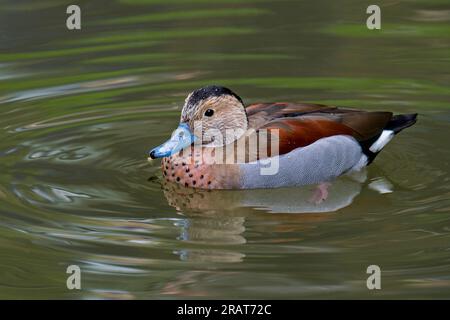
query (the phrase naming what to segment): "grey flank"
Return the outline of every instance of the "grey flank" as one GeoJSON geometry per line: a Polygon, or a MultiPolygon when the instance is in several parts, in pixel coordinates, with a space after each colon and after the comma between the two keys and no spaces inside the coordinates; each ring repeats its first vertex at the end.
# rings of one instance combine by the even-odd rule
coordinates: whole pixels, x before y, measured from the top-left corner
{"type": "Polygon", "coordinates": [[[279,156],[279,168],[277,173],[273,175],[262,175],[260,169],[269,165],[258,161],[239,165],[241,172],[241,188],[245,189],[258,188],[272,188],[296,186],[314,184],[331,180],[342,174],[352,170],[360,169],[364,164],[366,157],[357,141],[352,137],[344,135],[339,135],[321,139],[308,146],[296,149],[287,154],[279,156]]]}

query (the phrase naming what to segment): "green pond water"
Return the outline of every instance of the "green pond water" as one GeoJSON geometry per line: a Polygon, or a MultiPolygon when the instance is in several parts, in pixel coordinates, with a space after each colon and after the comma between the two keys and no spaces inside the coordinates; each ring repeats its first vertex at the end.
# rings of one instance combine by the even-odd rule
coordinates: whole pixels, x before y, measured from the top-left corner
{"type": "Polygon", "coordinates": [[[377,1],[382,11],[382,30],[369,31],[366,27],[368,1],[240,1],[160,1],[154,0],[76,1],[82,11],[82,30],[69,32],[66,27],[68,1],[0,1],[0,298],[125,299],[237,298],[309,298],[342,299],[450,298],[450,6],[447,0],[377,1]],[[178,122],[182,103],[189,92],[208,83],[231,87],[247,104],[268,101],[304,101],[403,113],[419,113],[419,122],[396,137],[358,179],[340,178],[331,185],[329,199],[317,205],[310,201],[315,186],[276,190],[202,192],[163,185],[158,163],[147,163],[147,151],[167,139],[178,122]],[[67,266],[78,265],[82,272],[81,290],[67,290],[67,266]],[[367,266],[380,266],[382,290],[367,290],[367,266]]]}

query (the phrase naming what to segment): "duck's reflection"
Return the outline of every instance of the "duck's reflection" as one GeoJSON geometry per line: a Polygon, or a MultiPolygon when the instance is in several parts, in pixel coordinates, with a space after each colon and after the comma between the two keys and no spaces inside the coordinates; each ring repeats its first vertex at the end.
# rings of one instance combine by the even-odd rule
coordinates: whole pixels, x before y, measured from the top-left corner
{"type": "Polygon", "coordinates": [[[366,179],[365,172],[357,176],[340,178],[327,186],[327,198],[318,197],[318,186],[307,186],[300,188],[256,190],[236,190],[208,191],[181,187],[177,184],[163,183],[164,194],[169,204],[185,217],[180,224],[181,230],[179,238],[184,244],[175,253],[183,260],[202,265],[207,261],[209,270],[185,270],[169,281],[161,290],[161,294],[180,296],[206,296],[208,291],[195,285],[205,277],[215,277],[218,271],[214,269],[214,264],[233,263],[243,262],[247,255],[260,251],[252,246],[245,246],[246,243],[265,245],[276,242],[281,250],[293,250],[297,253],[306,249],[291,243],[298,240],[296,233],[300,237],[307,230],[317,225],[317,223],[331,219],[336,211],[349,205],[361,191],[363,183],[366,179]],[[253,235],[263,233],[268,235],[262,244],[253,235]]]}
{"type": "Polygon", "coordinates": [[[167,182],[163,184],[164,194],[169,204],[176,208],[178,212],[187,218],[180,223],[181,231],[179,239],[186,243],[188,248],[176,251],[180,259],[193,261],[228,262],[241,262],[245,258],[244,248],[238,245],[247,244],[246,233],[246,223],[263,220],[264,223],[252,223],[251,232],[289,232],[302,230],[311,226],[311,222],[317,222],[329,219],[332,215],[325,213],[332,213],[351,204],[354,199],[360,192],[365,178],[364,174],[357,179],[350,177],[342,177],[331,183],[324,186],[307,186],[300,188],[274,189],[240,190],[202,190],[183,187],[177,184],[167,182]],[[325,186],[327,194],[325,200],[322,193],[325,186]]]}
{"type": "Polygon", "coordinates": [[[294,188],[240,190],[206,190],[187,188],[175,183],[163,182],[163,188],[164,194],[169,204],[174,207],[180,212],[190,215],[214,218],[236,215],[241,216],[238,212],[250,212],[255,210],[261,210],[273,213],[315,213],[336,211],[349,205],[360,192],[362,183],[366,180],[364,171],[358,176],[342,177],[324,186],[307,186],[294,188]],[[317,197],[318,188],[326,187],[327,193],[325,198],[317,197]]]}

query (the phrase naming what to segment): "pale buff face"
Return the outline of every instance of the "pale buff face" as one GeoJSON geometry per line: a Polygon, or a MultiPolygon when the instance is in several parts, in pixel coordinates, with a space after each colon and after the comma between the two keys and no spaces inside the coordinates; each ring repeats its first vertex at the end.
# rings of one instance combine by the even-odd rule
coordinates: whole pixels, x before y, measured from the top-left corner
{"type": "Polygon", "coordinates": [[[247,129],[248,124],[244,106],[236,97],[229,95],[212,96],[199,101],[193,105],[190,102],[190,94],[186,99],[182,112],[180,121],[188,123],[190,128],[198,138],[202,138],[202,144],[206,146],[211,146],[216,147],[228,144],[236,140],[244,134],[247,129]]]}

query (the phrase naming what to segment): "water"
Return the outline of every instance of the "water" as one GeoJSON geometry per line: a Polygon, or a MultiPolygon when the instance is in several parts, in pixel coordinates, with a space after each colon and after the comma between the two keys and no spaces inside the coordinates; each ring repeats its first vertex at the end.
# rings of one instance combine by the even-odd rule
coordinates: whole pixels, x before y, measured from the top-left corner
{"type": "Polygon", "coordinates": [[[82,31],[69,31],[65,29],[66,1],[0,2],[0,249],[0,298],[132,298],[450,298],[450,175],[448,139],[450,132],[450,7],[447,1],[386,1],[382,3],[382,31],[368,31],[365,27],[367,2],[355,1],[213,1],[159,1],[155,0],[79,1],[82,11],[82,31]],[[315,206],[310,200],[314,187],[275,190],[201,192],[162,184],[158,164],[147,164],[146,151],[165,140],[177,124],[181,106],[186,95],[195,88],[214,83],[231,87],[248,103],[263,101],[306,101],[405,113],[419,112],[419,123],[399,135],[358,179],[341,178],[332,185],[329,199],[315,206]],[[366,287],[366,266],[379,265],[382,271],[382,291],[369,291],[366,287]],[[76,264],[82,269],[82,291],[66,289],[66,266],[76,264]]]}

